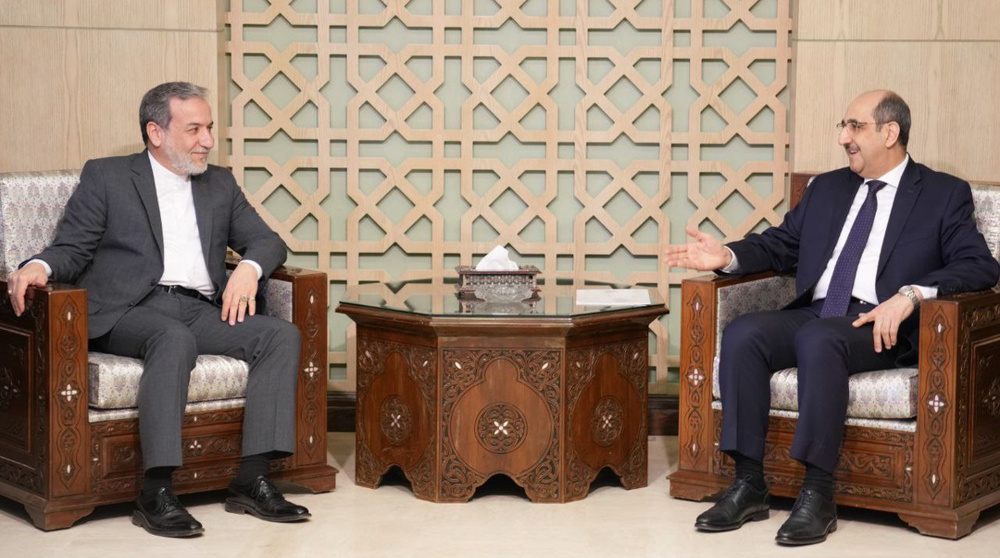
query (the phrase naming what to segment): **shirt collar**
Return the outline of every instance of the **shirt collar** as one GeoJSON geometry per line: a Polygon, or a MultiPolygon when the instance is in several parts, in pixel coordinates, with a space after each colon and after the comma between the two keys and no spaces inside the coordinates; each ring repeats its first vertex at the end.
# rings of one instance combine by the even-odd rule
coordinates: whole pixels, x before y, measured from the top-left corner
{"type": "MultiPolygon", "coordinates": [[[[908,153],[905,156],[903,161],[895,167],[877,179],[887,184],[887,187],[898,188],[900,182],[905,169],[910,160],[908,153]]],[[[867,184],[870,180],[866,179],[863,183],[867,184]]]]}
{"type": "Polygon", "coordinates": [[[191,179],[190,175],[179,175],[166,168],[153,156],[151,152],[147,151],[148,156],[151,163],[152,170],[155,182],[172,183],[188,183],[191,179]]]}

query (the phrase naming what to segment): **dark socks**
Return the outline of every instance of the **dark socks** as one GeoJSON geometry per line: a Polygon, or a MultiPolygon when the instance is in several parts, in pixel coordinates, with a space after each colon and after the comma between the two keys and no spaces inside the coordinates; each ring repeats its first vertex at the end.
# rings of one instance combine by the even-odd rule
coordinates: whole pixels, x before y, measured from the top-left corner
{"type": "Polygon", "coordinates": [[[242,457],[240,467],[232,483],[238,486],[248,486],[256,479],[261,476],[266,476],[270,457],[268,454],[257,454],[242,457]]]}
{"type": "Polygon", "coordinates": [[[833,499],[833,474],[809,463],[805,463],[806,469],[805,477],[802,485],[802,489],[810,489],[820,494],[828,499],[833,499]]]}
{"type": "Polygon", "coordinates": [[[144,473],[143,483],[141,491],[143,496],[148,496],[153,494],[162,488],[172,488],[172,473],[176,467],[165,466],[163,467],[154,467],[146,470],[144,473]]]}
{"type": "Polygon", "coordinates": [[[749,482],[752,487],[758,491],[766,489],[766,483],[764,475],[763,463],[759,461],[735,452],[730,454],[735,461],[736,469],[736,477],[741,478],[749,482]]]}

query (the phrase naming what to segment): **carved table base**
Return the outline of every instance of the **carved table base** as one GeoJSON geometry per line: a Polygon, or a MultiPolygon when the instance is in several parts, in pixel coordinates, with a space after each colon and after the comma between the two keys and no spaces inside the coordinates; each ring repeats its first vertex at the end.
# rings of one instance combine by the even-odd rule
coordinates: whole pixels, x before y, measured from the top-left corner
{"type": "Polygon", "coordinates": [[[467,502],[478,487],[495,474],[504,474],[524,489],[529,499],[536,502],[566,502],[584,498],[597,474],[606,466],[619,476],[626,489],[647,486],[647,403],[648,323],[664,309],[645,310],[642,315],[598,315],[579,326],[567,318],[554,327],[543,319],[505,323],[505,318],[469,321],[457,317],[439,326],[433,319],[414,315],[401,322],[398,314],[342,306],[337,310],[349,314],[357,324],[357,484],[374,488],[391,467],[398,466],[409,480],[416,497],[436,502],[467,502]]]}

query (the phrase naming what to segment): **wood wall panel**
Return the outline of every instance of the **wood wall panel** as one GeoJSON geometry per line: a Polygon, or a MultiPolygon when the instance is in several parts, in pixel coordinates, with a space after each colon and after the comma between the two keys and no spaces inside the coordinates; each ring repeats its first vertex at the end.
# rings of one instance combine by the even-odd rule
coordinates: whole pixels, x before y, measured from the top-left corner
{"type": "MultiPolygon", "coordinates": [[[[138,106],[144,91],[161,82],[175,80],[191,81],[208,87],[217,121],[221,113],[218,102],[220,33],[217,0],[186,1],[164,8],[160,2],[101,2],[81,0],[45,3],[21,3],[0,0],[0,97],[4,102],[4,110],[0,112],[0,138],[4,138],[0,155],[0,172],[78,168],[90,158],[131,153],[142,149],[138,120],[138,106]],[[193,30],[170,29],[185,24],[195,25],[193,30]]],[[[211,160],[219,161],[218,149],[211,160]]]]}
{"type": "Polygon", "coordinates": [[[195,30],[214,31],[219,29],[218,9],[222,6],[218,0],[169,0],[163,1],[133,0],[0,0],[0,26],[60,27],[116,29],[120,28],[191,31],[195,30]]]}
{"type": "Polygon", "coordinates": [[[840,2],[802,2],[799,7],[799,34],[795,44],[796,52],[793,97],[793,170],[797,172],[828,170],[845,166],[846,160],[833,125],[841,119],[847,106],[858,94],[871,89],[888,88],[897,91],[910,105],[913,117],[909,150],[915,159],[939,170],[949,172],[970,180],[995,181],[1000,174],[1000,159],[993,154],[1000,138],[1000,111],[995,100],[1000,94],[1000,30],[989,30],[995,37],[985,40],[986,27],[978,21],[1000,21],[1000,2],[929,0],[875,3],[844,0],[840,2]],[[925,40],[899,40],[900,27],[920,28],[935,25],[939,33],[924,32],[925,40]],[[855,29],[863,40],[845,39],[827,32],[831,29],[855,29]]]}
{"type": "Polygon", "coordinates": [[[924,41],[955,40],[968,41],[1000,39],[1000,3],[995,0],[882,0],[875,2],[868,0],[802,0],[799,4],[798,24],[799,38],[803,40],[841,41],[846,40],[905,41],[924,41]]]}

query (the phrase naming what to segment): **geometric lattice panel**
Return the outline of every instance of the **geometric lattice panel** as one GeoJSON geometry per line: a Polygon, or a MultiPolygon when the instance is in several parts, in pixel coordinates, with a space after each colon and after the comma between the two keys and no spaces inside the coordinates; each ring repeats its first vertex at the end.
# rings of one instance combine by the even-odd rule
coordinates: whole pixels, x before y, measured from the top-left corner
{"type": "MultiPolygon", "coordinates": [[[[365,282],[453,276],[455,265],[472,263],[497,244],[508,246],[520,261],[543,269],[542,280],[598,281],[647,285],[673,300],[684,273],[664,268],[658,260],[664,244],[683,240],[683,226],[691,222],[730,240],[778,221],[783,209],[788,150],[787,95],[792,20],[789,0],[283,0],[232,0],[227,20],[231,110],[229,164],[268,223],[283,236],[293,253],[289,263],[326,270],[330,278],[332,302],[349,286],[365,282]]],[[[354,390],[348,318],[330,313],[331,388],[354,390]]],[[[676,312],[651,326],[653,390],[667,383],[680,315],[676,312]]]]}

